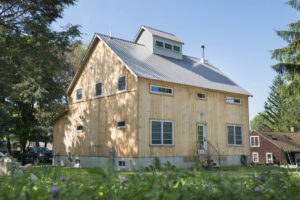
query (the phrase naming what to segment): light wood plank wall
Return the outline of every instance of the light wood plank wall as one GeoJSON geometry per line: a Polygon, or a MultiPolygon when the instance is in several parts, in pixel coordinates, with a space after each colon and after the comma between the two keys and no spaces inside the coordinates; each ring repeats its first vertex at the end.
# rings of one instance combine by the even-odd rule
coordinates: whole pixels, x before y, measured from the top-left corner
{"type": "Polygon", "coordinates": [[[121,62],[116,55],[111,52],[103,42],[98,40],[90,56],[82,73],[69,98],[69,110],[66,116],[57,121],[54,125],[54,155],[66,155],[70,152],[73,156],[101,156],[110,157],[109,149],[114,146],[116,152],[115,157],[137,157],[138,151],[138,106],[137,79],[121,62]],[[127,75],[127,90],[118,94],[117,87],[117,80],[120,75],[127,75]],[[103,97],[97,98],[94,97],[95,89],[95,83],[99,81],[103,82],[102,91],[103,97]],[[82,101],[76,102],[76,88],[83,87],[83,97],[82,101]],[[117,121],[126,120],[126,128],[117,128],[117,121]],[[76,128],[79,125],[83,125],[83,131],[77,131],[76,128]]]}
{"type": "Polygon", "coordinates": [[[145,79],[139,79],[139,157],[160,156],[195,156],[196,150],[197,124],[207,124],[207,136],[208,140],[221,150],[221,155],[228,155],[249,154],[249,129],[248,96],[226,93],[193,87],[153,80],[145,79]],[[150,146],[150,120],[170,120],[174,121],[174,146],[150,146]],[[227,146],[227,124],[242,125],[243,142],[243,146],[227,146]],[[174,94],[173,96],[150,93],[150,84],[161,86],[170,87],[174,89],[174,94]],[[242,105],[225,103],[225,96],[242,98],[242,105]],[[206,93],[206,100],[201,100],[196,98],[196,92],[202,92],[206,93]],[[206,116],[200,116],[203,111],[206,116]]]}

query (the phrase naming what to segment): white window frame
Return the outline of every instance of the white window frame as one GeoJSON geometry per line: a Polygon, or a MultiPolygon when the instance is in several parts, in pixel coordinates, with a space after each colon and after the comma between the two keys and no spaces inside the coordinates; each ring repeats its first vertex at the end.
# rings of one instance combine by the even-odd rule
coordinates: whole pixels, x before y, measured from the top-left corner
{"type": "Polygon", "coordinates": [[[76,88],[76,90],[75,97],[76,101],[82,101],[83,99],[83,88],[81,87],[79,88],[76,88]],[[82,90],[82,94],[81,99],[77,99],[77,91],[80,89],[82,90]]]}
{"type": "Polygon", "coordinates": [[[259,163],[259,153],[257,152],[252,152],[252,159],[253,163],[259,163]],[[255,161],[254,157],[255,159],[254,155],[257,155],[257,161],[255,161]]]}
{"type": "Polygon", "coordinates": [[[226,126],[226,130],[227,134],[226,132],[227,136],[226,134],[227,138],[227,145],[230,146],[243,146],[243,130],[243,126],[241,125],[227,124],[226,126]],[[228,126],[233,126],[234,128],[234,144],[229,144],[228,135],[228,126]],[[237,127],[237,126],[241,127],[241,141],[242,143],[240,144],[236,144],[236,138],[235,127],[237,127]]]}
{"type": "Polygon", "coordinates": [[[196,98],[199,99],[206,99],[206,95],[207,94],[202,92],[197,92],[196,94],[196,98]],[[200,94],[198,93],[203,94],[205,95],[205,98],[202,98],[198,97],[198,94],[200,94]]]}
{"type": "Polygon", "coordinates": [[[117,128],[126,128],[126,120],[121,120],[119,121],[117,121],[117,128]],[[118,126],[118,123],[121,122],[125,122],[125,126],[118,126]]]}
{"type": "Polygon", "coordinates": [[[242,104],[242,102],[241,98],[232,97],[228,96],[225,97],[225,101],[226,103],[237,104],[242,104]],[[231,102],[227,102],[227,98],[239,99],[240,101],[240,103],[231,102]]]}
{"type": "Polygon", "coordinates": [[[155,46],[158,48],[164,48],[164,43],[164,42],[157,40],[155,40],[155,46]],[[161,42],[163,45],[163,46],[159,46],[158,47],[157,42],[161,42]]]}
{"type": "Polygon", "coordinates": [[[168,95],[173,95],[174,93],[174,89],[169,87],[165,87],[156,85],[150,85],[150,91],[151,93],[160,94],[168,95]],[[170,94],[171,93],[158,92],[160,91],[156,92],[158,91],[153,91],[151,90],[152,86],[161,88],[170,89],[172,90],[172,93],[170,94]]]}
{"type": "Polygon", "coordinates": [[[273,163],[273,154],[271,152],[267,152],[266,155],[266,163],[273,163]],[[268,157],[268,155],[271,155],[271,162],[269,162],[268,157]]]}
{"type": "Polygon", "coordinates": [[[117,85],[117,89],[118,93],[123,92],[127,90],[127,75],[126,74],[118,77],[117,85]],[[123,90],[119,90],[119,86],[118,88],[119,83],[119,79],[123,77],[125,77],[125,89],[123,90]]]}
{"type": "Polygon", "coordinates": [[[103,95],[103,82],[101,81],[97,82],[95,84],[95,92],[94,96],[95,98],[100,97],[104,96],[103,95]],[[101,83],[101,95],[96,95],[96,85],[98,84],[101,83]]]}
{"type": "Polygon", "coordinates": [[[174,121],[161,120],[150,120],[150,144],[153,146],[173,146],[174,144],[174,121]],[[152,144],[152,123],[153,121],[156,122],[161,122],[162,125],[161,128],[162,126],[161,131],[161,144],[152,144]],[[172,124],[172,144],[163,144],[163,122],[171,122],[172,124]]]}
{"type": "Polygon", "coordinates": [[[250,146],[253,147],[260,147],[260,141],[259,136],[250,136],[250,146]],[[258,138],[258,143],[256,146],[255,143],[255,138],[258,138]],[[251,141],[253,137],[254,141],[254,145],[252,145],[252,141],[251,141]]]}

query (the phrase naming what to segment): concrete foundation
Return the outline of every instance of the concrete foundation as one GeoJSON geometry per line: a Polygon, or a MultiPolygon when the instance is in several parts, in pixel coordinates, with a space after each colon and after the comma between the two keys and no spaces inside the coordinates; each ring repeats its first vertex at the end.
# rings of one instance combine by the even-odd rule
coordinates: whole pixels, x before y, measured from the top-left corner
{"type": "MultiPolygon", "coordinates": [[[[112,158],[104,157],[99,157],[77,156],[70,156],[56,155],[53,159],[53,165],[58,166],[83,167],[81,168],[100,167],[104,165],[104,164],[113,160],[112,158]]],[[[114,158],[113,165],[114,169],[119,170],[126,167],[126,170],[132,171],[140,169],[142,167],[146,167],[154,164],[155,157],[143,157],[141,158],[114,158]]],[[[179,156],[177,157],[159,157],[162,167],[164,163],[169,162],[178,168],[188,168],[192,166],[196,161],[190,161],[188,162],[184,161],[184,157],[179,156]]],[[[227,155],[226,158],[221,160],[221,166],[241,165],[241,155],[227,155]]],[[[247,155],[247,163],[249,160],[249,155],[247,155]]]]}

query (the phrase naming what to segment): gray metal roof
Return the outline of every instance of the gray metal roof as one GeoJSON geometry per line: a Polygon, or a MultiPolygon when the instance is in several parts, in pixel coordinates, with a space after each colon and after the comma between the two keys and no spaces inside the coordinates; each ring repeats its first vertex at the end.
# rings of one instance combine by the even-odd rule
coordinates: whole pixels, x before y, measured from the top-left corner
{"type": "Polygon", "coordinates": [[[135,43],[140,34],[142,29],[148,30],[151,34],[159,37],[164,38],[180,43],[184,44],[184,42],[182,41],[173,34],[165,32],[160,30],[145,26],[141,26],[141,27],[134,40],[135,43]]]}
{"type": "Polygon", "coordinates": [[[203,64],[200,59],[184,55],[182,60],[175,59],[161,56],[151,53],[150,50],[143,45],[128,41],[116,38],[112,38],[102,34],[97,34],[119,57],[130,69],[137,77],[140,77],[176,83],[205,88],[247,95],[251,95],[250,93],[235,83],[217,68],[209,63],[203,64]]]}

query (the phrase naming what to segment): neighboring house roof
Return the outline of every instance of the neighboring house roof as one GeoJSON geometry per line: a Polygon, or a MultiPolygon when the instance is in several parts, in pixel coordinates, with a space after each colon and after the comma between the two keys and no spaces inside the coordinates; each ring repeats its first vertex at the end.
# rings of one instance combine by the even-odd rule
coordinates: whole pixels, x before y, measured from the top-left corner
{"type": "Polygon", "coordinates": [[[136,36],[134,39],[135,44],[137,40],[141,34],[143,30],[143,29],[147,30],[152,34],[159,37],[164,38],[180,43],[184,44],[184,42],[183,42],[173,34],[169,33],[159,30],[145,26],[141,26],[141,27],[136,36]]]}
{"type": "Polygon", "coordinates": [[[184,55],[182,60],[175,59],[161,56],[151,53],[150,50],[143,45],[121,39],[108,36],[101,34],[97,34],[125,64],[129,69],[132,72],[138,77],[182,84],[216,90],[252,96],[251,94],[235,83],[217,68],[209,63],[203,63],[200,59],[184,55]]]}
{"type": "Polygon", "coordinates": [[[284,151],[300,151],[300,133],[282,132],[267,132],[255,131],[255,132],[260,134],[283,150],[284,151]]]}

